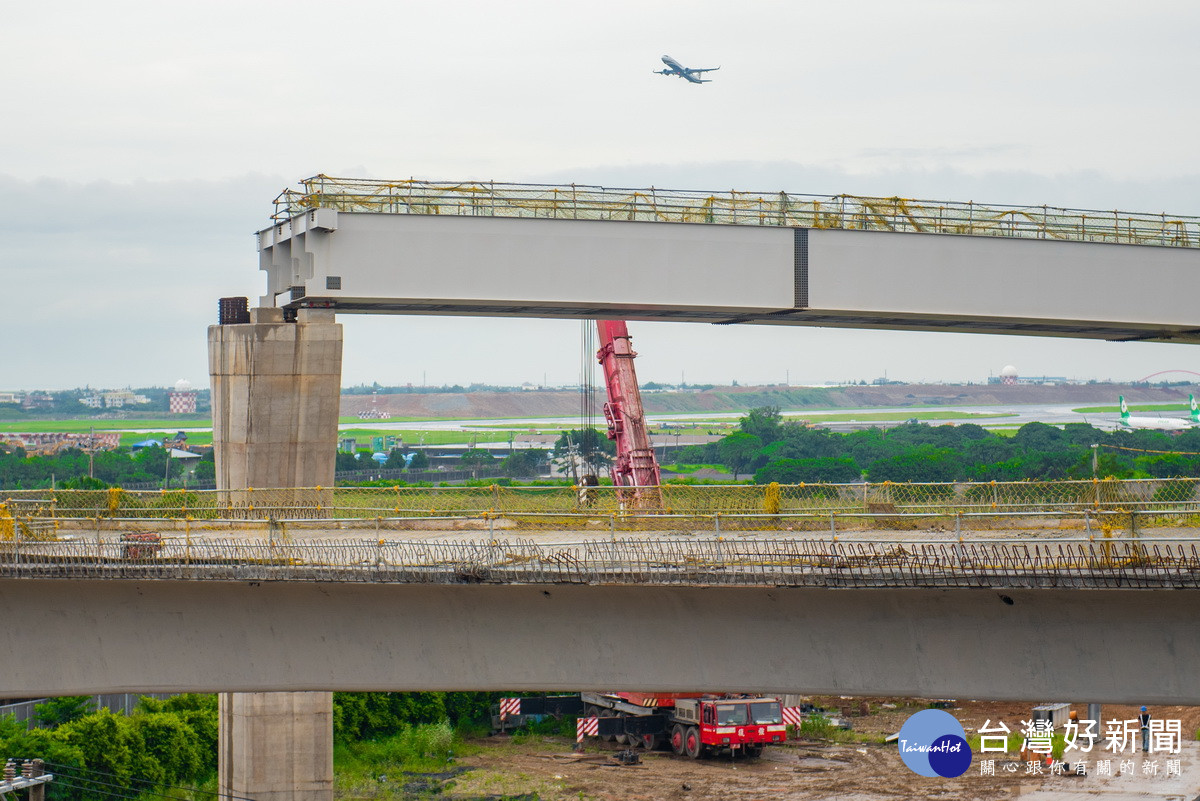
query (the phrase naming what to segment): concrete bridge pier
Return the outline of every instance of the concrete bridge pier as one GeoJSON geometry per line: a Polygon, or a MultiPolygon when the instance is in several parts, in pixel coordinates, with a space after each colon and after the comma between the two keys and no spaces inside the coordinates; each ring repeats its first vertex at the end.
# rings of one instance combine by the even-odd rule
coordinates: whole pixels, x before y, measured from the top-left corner
{"type": "MultiPolygon", "coordinates": [[[[210,326],[208,336],[217,488],[228,493],[225,499],[233,511],[253,504],[252,488],[333,487],[334,480],[342,353],[342,330],[331,309],[300,309],[295,322],[286,322],[279,308],[250,309],[250,322],[210,326]]],[[[222,693],[219,698],[219,793],[267,801],[333,801],[332,692],[276,692],[272,693],[222,693]]]]}

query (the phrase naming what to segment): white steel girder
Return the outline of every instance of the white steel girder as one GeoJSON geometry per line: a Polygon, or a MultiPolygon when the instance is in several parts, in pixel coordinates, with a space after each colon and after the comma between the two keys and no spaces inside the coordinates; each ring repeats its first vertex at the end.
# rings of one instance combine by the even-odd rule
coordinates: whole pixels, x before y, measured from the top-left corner
{"type": "Polygon", "coordinates": [[[1200,249],[1025,238],[715,224],[348,212],[316,207],[258,233],[260,268],[268,274],[263,306],[331,307],[343,313],[553,317],[799,325],[1060,336],[1118,340],[1200,342],[1200,324],[1193,299],[1200,274],[1200,249]]]}

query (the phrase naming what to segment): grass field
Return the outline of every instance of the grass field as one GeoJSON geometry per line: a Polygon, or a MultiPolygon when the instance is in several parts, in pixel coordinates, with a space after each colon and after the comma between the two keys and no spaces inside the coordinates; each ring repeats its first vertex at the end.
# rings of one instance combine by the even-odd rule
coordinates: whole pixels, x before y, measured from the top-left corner
{"type": "MultiPolygon", "coordinates": [[[[120,442],[124,447],[147,439],[162,439],[180,430],[189,432],[189,444],[208,445],[213,441],[211,431],[194,431],[212,426],[209,419],[159,419],[97,420],[82,419],[11,422],[0,423],[0,432],[52,432],[85,433],[92,431],[122,431],[120,442]]],[[[521,434],[532,427],[543,433],[553,433],[578,427],[578,424],[553,423],[516,426],[499,423],[475,426],[468,430],[376,429],[369,424],[376,422],[415,422],[432,418],[391,418],[385,421],[361,421],[354,417],[340,417],[340,424],[363,423],[362,427],[339,430],[339,437],[354,437],[361,441],[380,436],[400,437],[408,446],[468,444],[473,439],[477,442],[509,442],[511,432],[515,432],[514,440],[519,442],[521,434]]],[[[922,421],[977,420],[1015,416],[1002,413],[980,414],[949,411],[807,413],[804,418],[814,423],[843,422],[899,421],[915,418],[922,421]]],[[[718,432],[737,426],[737,418],[686,418],[678,421],[718,432]]],[[[688,433],[689,429],[665,428],[651,424],[651,430],[657,434],[688,433]]],[[[1167,405],[1136,407],[1140,410],[1176,409],[1184,407],[1167,405]]],[[[1081,411],[1115,411],[1105,407],[1081,411]]],[[[603,422],[597,422],[598,427],[603,428],[603,422]]]]}
{"type": "Polygon", "coordinates": [[[714,470],[722,473],[726,472],[727,468],[721,465],[711,464],[670,464],[668,465],[662,465],[662,468],[675,473],[684,474],[689,474],[704,469],[714,470]]]}
{"type": "MultiPolygon", "coordinates": [[[[1183,403],[1174,403],[1170,404],[1148,404],[1128,405],[1129,411],[1141,411],[1145,412],[1154,411],[1181,411],[1186,412],[1190,410],[1189,404],[1183,403]]],[[[1077,408],[1072,410],[1077,413],[1118,413],[1120,409],[1119,405],[1113,405],[1109,406],[1101,406],[1077,408]]]]}
{"type": "Polygon", "coordinates": [[[212,424],[210,419],[158,419],[97,420],[81,419],[57,420],[40,420],[0,423],[0,432],[44,433],[49,432],[86,433],[93,429],[97,431],[118,431],[134,429],[143,430],[160,430],[173,432],[198,428],[210,428],[212,424]]]}

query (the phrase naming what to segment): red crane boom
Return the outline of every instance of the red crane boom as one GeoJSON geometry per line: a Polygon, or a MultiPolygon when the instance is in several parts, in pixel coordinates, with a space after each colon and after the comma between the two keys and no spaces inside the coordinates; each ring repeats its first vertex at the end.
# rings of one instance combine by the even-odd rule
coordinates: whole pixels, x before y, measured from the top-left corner
{"type": "Polygon", "coordinates": [[[622,498],[635,508],[661,508],[660,473],[648,435],[634,364],[635,353],[632,349],[626,322],[622,320],[597,320],[600,348],[596,356],[603,368],[608,399],[603,408],[608,427],[608,437],[616,443],[617,456],[610,470],[615,484],[622,498]]]}

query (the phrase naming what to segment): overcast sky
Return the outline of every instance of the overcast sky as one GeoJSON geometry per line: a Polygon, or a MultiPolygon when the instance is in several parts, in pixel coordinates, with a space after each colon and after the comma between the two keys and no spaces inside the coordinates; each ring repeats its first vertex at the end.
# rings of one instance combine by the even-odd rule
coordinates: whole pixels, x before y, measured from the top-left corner
{"type": "MultiPolygon", "coordinates": [[[[278,191],[316,173],[359,177],[597,183],[622,186],[866,194],[1200,215],[1200,158],[1197,154],[1200,4],[1188,2],[809,2],[400,2],[110,2],[9,3],[0,30],[0,273],[6,290],[0,322],[0,389],[207,383],[205,327],[215,321],[217,297],[264,293],[252,233],[266,225],[278,191]],[[703,87],[653,74],[665,52],[689,66],[722,66],[703,87]]],[[[820,382],[843,379],[982,380],[1011,362],[1023,373],[1133,380],[1163,369],[1200,369],[1195,346],[802,328],[634,323],[632,329],[643,382],[820,382]]],[[[580,364],[577,321],[345,316],[344,384],[575,382],[580,364]]]]}

